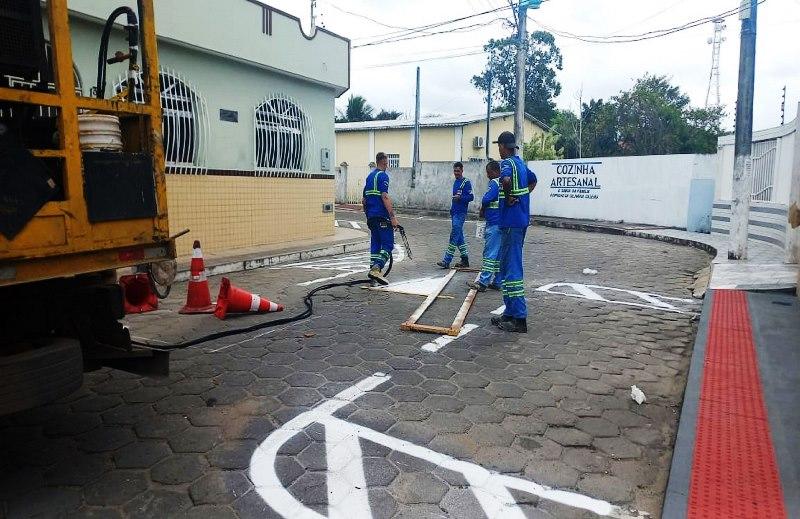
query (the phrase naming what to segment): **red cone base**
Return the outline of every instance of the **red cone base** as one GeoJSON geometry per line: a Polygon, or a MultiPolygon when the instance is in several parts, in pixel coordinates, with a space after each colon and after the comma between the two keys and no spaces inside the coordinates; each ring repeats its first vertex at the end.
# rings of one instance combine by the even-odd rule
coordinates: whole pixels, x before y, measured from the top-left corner
{"type": "Polygon", "coordinates": [[[136,275],[129,275],[120,277],[119,282],[123,290],[124,302],[124,310],[126,314],[135,314],[153,311],[158,308],[158,300],[156,295],[152,290],[147,274],[138,274],[136,275]]]}
{"type": "Polygon", "coordinates": [[[260,313],[279,312],[284,310],[284,306],[270,301],[257,295],[248,292],[233,285],[228,278],[223,277],[216,305],[215,316],[222,320],[226,318],[227,313],[260,313]]]}

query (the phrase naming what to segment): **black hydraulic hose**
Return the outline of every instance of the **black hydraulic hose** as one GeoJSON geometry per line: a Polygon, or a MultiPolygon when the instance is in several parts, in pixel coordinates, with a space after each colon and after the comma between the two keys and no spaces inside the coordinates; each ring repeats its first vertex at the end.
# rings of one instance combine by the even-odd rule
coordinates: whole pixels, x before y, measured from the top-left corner
{"type": "Polygon", "coordinates": [[[116,19],[124,13],[127,18],[127,26],[129,49],[129,60],[134,65],[137,57],[139,42],[139,25],[136,13],[130,8],[126,6],[122,6],[115,9],[107,19],[103,29],[98,56],[98,63],[97,82],[95,88],[95,96],[99,99],[105,98],[108,45],[112,29],[116,19]]]}
{"type": "MultiPolygon", "coordinates": [[[[345,282],[333,283],[320,286],[308,292],[303,299],[305,310],[297,315],[259,323],[246,327],[218,332],[173,345],[158,345],[132,340],[132,344],[160,351],[170,351],[183,349],[203,343],[226,337],[238,335],[276,326],[289,324],[309,318],[313,315],[313,298],[317,293],[339,287],[351,287],[371,283],[370,279],[364,279],[345,282]]],[[[393,259],[390,254],[387,270],[383,275],[388,276],[393,266],[393,259]]]]}

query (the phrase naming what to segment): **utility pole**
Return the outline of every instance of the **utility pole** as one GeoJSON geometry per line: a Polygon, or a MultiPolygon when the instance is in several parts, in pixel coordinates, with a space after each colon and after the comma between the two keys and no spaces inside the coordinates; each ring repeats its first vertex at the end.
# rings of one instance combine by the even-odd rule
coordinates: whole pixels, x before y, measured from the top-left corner
{"type": "Polygon", "coordinates": [[[491,87],[492,89],[492,74],[490,70],[487,77],[487,105],[486,128],[486,132],[484,145],[485,149],[485,157],[488,161],[490,157],[489,151],[490,135],[491,106],[492,94],[491,87]]]}
{"type": "MultiPolygon", "coordinates": [[[[720,90],[720,58],[721,44],[727,39],[722,36],[722,32],[727,28],[722,18],[713,19],[714,25],[714,32],[713,37],[708,39],[707,42],[712,45],[712,62],[705,104],[708,109],[710,96],[713,88],[716,96],[716,102],[715,106],[721,105],[720,90]]],[[[743,0],[746,2],[750,0],[743,0]]]]}
{"type": "Polygon", "coordinates": [[[786,86],[784,86],[782,90],[783,94],[782,93],[781,112],[781,126],[785,124],[785,113],[786,91],[786,86]]]}
{"type": "Polygon", "coordinates": [[[528,38],[527,29],[527,8],[536,9],[540,7],[543,0],[519,0],[518,8],[516,70],[516,105],[514,125],[514,132],[517,143],[520,147],[521,154],[524,142],[525,100],[525,68],[527,53],[528,38]]]}
{"type": "Polygon", "coordinates": [[[732,189],[731,220],[728,254],[730,260],[747,260],[748,223],[750,203],[752,194],[751,178],[752,160],[751,156],[752,146],[752,133],[757,13],[758,0],[742,0],[740,11],[741,27],[740,60],[735,130],[735,156],[732,189]]]}
{"type": "Polygon", "coordinates": [[[582,97],[583,85],[581,85],[579,96],[579,105],[578,138],[579,158],[582,159],[582,97]]]}
{"type": "Polygon", "coordinates": [[[415,181],[417,166],[420,159],[420,67],[416,67],[416,92],[415,115],[414,131],[413,158],[412,170],[411,187],[415,188],[415,181]]]}

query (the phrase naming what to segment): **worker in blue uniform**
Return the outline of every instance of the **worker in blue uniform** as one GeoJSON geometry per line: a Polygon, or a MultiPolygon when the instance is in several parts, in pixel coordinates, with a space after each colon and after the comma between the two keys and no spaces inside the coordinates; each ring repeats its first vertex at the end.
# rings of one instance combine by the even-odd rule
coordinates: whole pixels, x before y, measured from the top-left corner
{"type": "Polygon", "coordinates": [[[485,219],[484,240],[484,247],[481,271],[477,281],[470,281],[466,284],[471,288],[483,293],[487,288],[500,289],[499,262],[499,256],[501,241],[501,236],[499,224],[500,217],[499,210],[500,184],[500,164],[493,160],[486,165],[486,173],[489,180],[488,188],[481,201],[480,215],[485,219]]]}
{"type": "Polygon", "coordinates": [[[500,166],[500,178],[502,194],[499,200],[499,224],[501,237],[500,268],[502,279],[502,290],[505,308],[502,316],[492,318],[492,323],[504,331],[523,333],[527,333],[527,310],[523,270],[523,246],[526,232],[530,222],[530,191],[535,185],[537,181],[535,174],[529,170],[524,162],[516,153],[519,148],[512,132],[502,132],[496,142],[502,160],[500,166]]]}
{"type": "Polygon", "coordinates": [[[443,258],[437,265],[445,269],[449,268],[456,251],[460,252],[461,262],[455,265],[456,269],[469,267],[468,250],[464,235],[463,228],[466,218],[469,204],[474,198],[471,182],[463,176],[463,163],[455,162],[453,166],[454,181],[452,189],[452,198],[450,214],[452,226],[448,245],[445,251],[443,258]]]}
{"type": "Polygon", "coordinates": [[[398,227],[398,222],[393,209],[392,201],[388,194],[389,187],[388,162],[388,157],[385,153],[381,152],[376,155],[376,167],[367,176],[363,192],[362,205],[366,216],[371,239],[370,253],[370,269],[367,277],[380,284],[388,286],[388,282],[382,274],[382,270],[391,257],[394,246],[394,229],[398,227]]]}

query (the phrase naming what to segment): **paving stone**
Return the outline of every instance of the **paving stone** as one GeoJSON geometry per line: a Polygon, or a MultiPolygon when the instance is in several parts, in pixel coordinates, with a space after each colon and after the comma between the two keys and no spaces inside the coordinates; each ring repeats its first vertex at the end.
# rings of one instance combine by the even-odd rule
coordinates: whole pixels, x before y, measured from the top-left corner
{"type": "Polygon", "coordinates": [[[301,387],[296,388],[289,388],[276,397],[287,406],[312,406],[320,401],[322,398],[321,394],[316,389],[301,387]]]}
{"type": "Polygon", "coordinates": [[[474,439],[462,434],[451,434],[446,433],[438,434],[430,443],[428,447],[436,452],[448,455],[457,459],[471,460],[477,451],[479,446],[474,439]]]}
{"type": "Polygon", "coordinates": [[[86,519],[122,519],[123,517],[120,511],[112,508],[104,507],[83,507],[65,516],[69,519],[77,518],[86,519]]]}
{"type": "Polygon", "coordinates": [[[622,437],[616,437],[612,438],[597,438],[594,442],[595,447],[615,458],[621,459],[630,458],[636,458],[640,456],[642,452],[639,446],[622,437]]]}
{"type": "Polygon", "coordinates": [[[166,387],[155,386],[153,387],[141,387],[129,392],[123,393],[122,398],[128,403],[154,403],[172,393],[170,389],[166,387]]]}
{"type": "Polygon", "coordinates": [[[77,401],[70,406],[75,412],[101,412],[116,407],[122,403],[122,398],[114,395],[97,395],[95,396],[90,396],[77,401]]]}
{"type": "Polygon", "coordinates": [[[411,442],[420,445],[425,445],[433,439],[437,432],[429,426],[416,422],[399,422],[388,430],[387,434],[391,436],[411,442]]]}
{"type": "Polygon", "coordinates": [[[388,519],[394,517],[395,514],[398,508],[397,503],[393,496],[384,488],[370,488],[368,491],[368,497],[373,519],[388,519]]]}
{"type": "Polygon", "coordinates": [[[178,415],[157,415],[152,418],[139,422],[134,427],[136,434],[139,438],[152,439],[167,439],[182,432],[189,427],[189,422],[185,417],[178,415]]]}
{"type": "Polygon", "coordinates": [[[273,510],[255,490],[249,492],[242,497],[238,499],[231,505],[234,510],[240,519],[283,519],[283,517],[273,510]]]}
{"type": "Polygon", "coordinates": [[[525,393],[526,390],[515,384],[503,382],[491,382],[486,388],[487,392],[497,397],[516,398],[522,397],[525,393]]]}
{"type": "Polygon", "coordinates": [[[118,468],[148,468],[170,455],[170,450],[166,443],[158,441],[138,441],[122,448],[114,453],[113,457],[115,464],[118,468]]]}
{"type": "Polygon", "coordinates": [[[174,517],[179,516],[186,510],[192,506],[192,502],[187,493],[183,492],[162,490],[158,489],[142,493],[132,500],[124,505],[123,509],[126,516],[131,519],[148,519],[166,517],[174,517]]]}
{"type": "Polygon", "coordinates": [[[456,365],[454,361],[450,366],[458,372],[458,373],[449,380],[460,388],[484,388],[488,386],[490,381],[483,377],[483,376],[471,373],[465,368],[464,363],[456,365]]]}
{"type": "Polygon", "coordinates": [[[379,486],[386,486],[392,483],[392,482],[399,473],[399,471],[393,464],[383,457],[366,457],[362,459],[363,463],[366,480],[368,487],[379,486]]]}
{"type": "Polygon", "coordinates": [[[182,517],[189,519],[236,519],[236,513],[230,507],[221,505],[200,505],[187,509],[182,517]]]}
{"type": "Polygon", "coordinates": [[[578,429],[596,438],[605,437],[613,437],[619,435],[619,428],[613,423],[601,418],[586,417],[578,420],[575,426],[578,429]]]}
{"type": "Polygon", "coordinates": [[[611,422],[616,424],[620,427],[634,427],[646,425],[649,421],[642,416],[627,410],[616,409],[612,409],[603,412],[602,417],[611,422]]]}
{"type": "Polygon", "coordinates": [[[304,505],[327,505],[327,493],[326,475],[321,473],[309,472],[301,475],[289,486],[289,491],[299,499],[304,505]]]}
{"type": "Polygon", "coordinates": [[[424,365],[417,369],[417,372],[424,377],[428,379],[448,380],[455,374],[454,370],[446,366],[434,365],[424,365]]]}
{"type": "Polygon", "coordinates": [[[633,442],[645,446],[654,446],[662,443],[662,435],[660,431],[647,427],[633,427],[624,429],[624,435],[633,442]]]}
{"type": "Polygon", "coordinates": [[[414,472],[409,473],[402,473],[394,479],[388,490],[395,498],[398,502],[406,504],[414,504],[423,503],[436,504],[441,500],[448,490],[448,486],[441,480],[432,474],[428,473],[414,472]]]}
{"type": "Polygon", "coordinates": [[[528,462],[528,458],[520,451],[514,448],[495,446],[483,446],[479,448],[474,460],[480,465],[487,469],[503,473],[521,473],[528,462]]]}
{"type": "MultiPolygon", "coordinates": [[[[211,406],[212,405],[236,405],[250,397],[250,396],[243,388],[237,387],[218,386],[202,394],[201,396],[204,400],[205,405],[211,406]]],[[[256,395],[259,396],[266,396],[264,395],[256,395]]]]}
{"type": "Polygon", "coordinates": [[[510,446],[514,439],[514,434],[508,431],[499,425],[491,424],[475,424],[469,431],[468,436],[479,445],[485,445],[510,446]]]}
{"type": "Polygon", "coordinates": [[[541,420],[550,425],[559,426],[574,426],[578,419],[577,416],[560,408],[552,407],[546,407],[537,410],[536,415],[541,418],[541,420]]]}
{"type": "Polygon", "coordinates": [[[198,480],[193,483],[189,489],[191,498],[196,505],[209,504],[227,504],[242,496],[252,489],[252,485],[246,476],[240,472],[232,471],[220,472],[222,471],[214,471],[205,474],[198,480]]]}
{"type": "Polygon", "coordinates": [[[51,486],[82,486],[98,478],[109,470],[110,468],[105,459],[102,455],[76,455],[59,461],[44,474],[47,484],[51,486]]]}
{"type": "Polygon", "coordinates": [[[614,476],[594,474],[589,474],[581,479],[578,483],[578,489],[588,495],[615,503],[629,501],[632,497],[632,490],[630,485],[621,479],[614,476]]]}
{"type": "Polygon", "coordinates": [[[563,462],[556,460],[534,460],[526,465],[524,473],[525,477],[539,484],[545,485],[560,489],[571,489],[576,487],[580,474],[577,470],[563,462]]]}
{"type": "Polygon", "coordinates": [[[150,404],[126,404],[111,409],[102,413],[102,420],[105,424],[114,425],[131,425],[139,422],[143,422],[156,416],[155,412],[150,404]]]}
{"type": "Polygon", "coordinates": [[[92,453],[113,451],[135,441],[136,437],[130,429],[114,426],[101,426],[81,435],[77,439],[78,445],[80,449],[86,452],[92,453]]]}
{"type": "Polygon", "coordinates": [[[484,404],[492,404],[496,399],[496,397],[485,390],[481,388],[467,388],[459,391],[455,396],[461,401],[467,404],[477,405],[484,404]]]}
{"type": "Polygon", "coordinates": [[[269,435],[275,429],[275,425],[268,418],[249,416],[243,416],[227,421],[223,428],[223,435],[225,439],[239,439],[243,440],[250,439],[261,441],[269,435]]]}
{"type": "Polygon", "coordinates": [[[466,405],[465,403],[456,398],[444,395],[432,395],[423,400],[423,405],[424,405],[434,411],[450,412],[457,413],[464,409],[466,405]]]}
{"type": "Polygon", "coordinates": [[[100,479],[86,486],[84,492],[84,497],[87,504],[100,506],[119,505],[131,500],[137,495],[147,490],[148,486],[147,479],[143,473],[139,472],[118,470],[105,475],[100,479]]]}
{"type": "Polygon", "coordinates": [[[257,447],[259,442],[251,440],[228,440],[218,445],[208,453],[207,458],[209,463],[213,466],[222,469],[232,470],[237,469],[245,469],[249,468],[250,458],[257,447]]]}
{"type": "Polygon", "coordinates": [[[547,428],[547,424],[542,421],[536,416],[508,416],[502,421],[502,428],[517,435],[529,436],[544,434],[547,428]]]}
{"type": "Polygon", "coordinates": [[[455,395],[458,390],[458,387],[449,382],[441,380],[425,380],[420,386],[421,389],[433,395],[455,395]]]}
{"type": "Polygon", "coordinates": [[[355,412],[347,418],[350,422],[364,426],[383,433],[398,421],[389,413],[385,411],[374,409],[362,409],[355,412]]]}
{"type": "Polygon", "coordinates": [[[75,436],[89,431],[99,426],[101,423],[100,417],[92,413],[73,413],[66,415],[62,415],[46,424],[43,431],[46,436],[51,437],[68,437],[75,436]]]}
{"type": "Polygon", "coordinates": [[[376,393],[369,393],[359,398],[357,402],[358,407],[362,409],[372,409],[385,410],[394,404],[395,402],[391,397],[383,393],[376,393]]]}
{"type": "Polygon", "coordinates": [[[208,464],[203,456],[192,454],[180,454],[169,457],[155,465],[150,472],[152,480],[161,483],[168,485],[175,485],[185,483],[189,483],[197,479],[207,470],[208,464]]]}
{"type": "Polygon", "coordinates": [[[275,471],[282,484],[286,487],[288,487],[302,475],[306,472],[305,471],[295,458],[287,456],[277,456],[275,463],[275,471]]]}
{"type": "Polygon", "coordinates": [[[222,430],[218,427],[191,427],[169,439],[169,445],[173,452],[178,453],[201,453],[209,451],[222,440],[222,430]]]}
{"type": "Polygon", "coordinates": [[[561,460],[582,473],[594,472],[597,473],[607,471],[609,462],[607,457],[601,453],[585,448],[566,448],[563,452],[561,460]]]}
{"type": "Polygon", "coordinates": [[[483,513],[482,508],[475,495],[469,488],[451,488],[443,498],[440,505],[448,517],[462,519],[485,519],[486,515],[483,513]]]}
{"type": "Polygon", "coordinates": [[[316,388],[324,384],[327,380],[323,377],[312,373],[303,373],[297,372],[287,376],[284,380],[293,387],[305,387],[316,388]]]}
{"type": "Polygon", "coordinates": [[[57,517],[78,510],[81,505],[81,491],[73,488],[59,488],[45,487],[11,500],[8,504],[8,519],[14,518],[43,517],[57,517]]]}
{"type": "Polygon", "coordinates": [[[326,444],[319,442],[312,442],[297,456],[297,460],[305,469],[315,471],[322,471],[327,469],[326,444]]]}
{"type": "Polygon", "coordinates": [[[461,415],[476,424],[483,423],[499,423],[503,421],[506,416],[503,412],[491,406],[483,405],[467,405],[461,415]]]}
{"type": "Polygon", "coordinates": [[[177,414],[186,415],[194,409],[205,406],[205,401],[199,395],[174,395],[163,399],[155,403],[154,407],[158,413],[165,414],[177,414]]]}
{"type": "Polygon", "coordinates": [[[398,386],[391,387],[387,393],[387,394],[399,402],[422,402],[428,395],[428,393],[420,388],[411,386],[398,386]]]}

